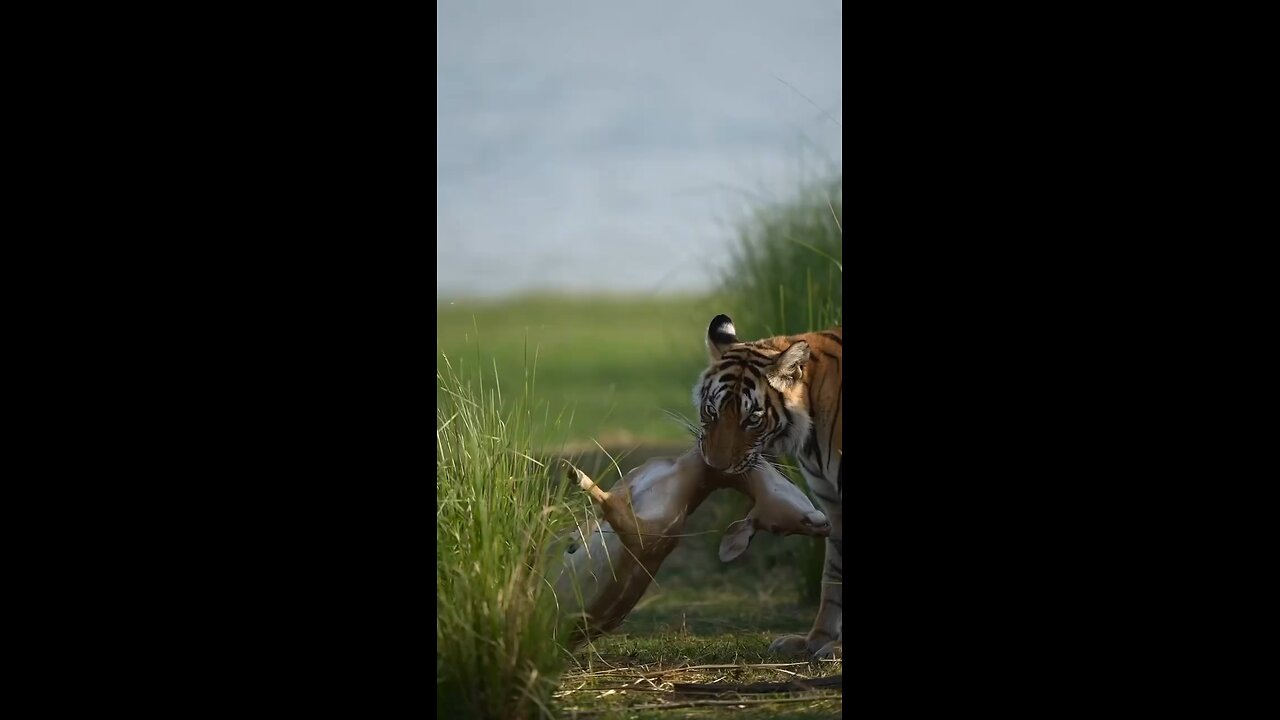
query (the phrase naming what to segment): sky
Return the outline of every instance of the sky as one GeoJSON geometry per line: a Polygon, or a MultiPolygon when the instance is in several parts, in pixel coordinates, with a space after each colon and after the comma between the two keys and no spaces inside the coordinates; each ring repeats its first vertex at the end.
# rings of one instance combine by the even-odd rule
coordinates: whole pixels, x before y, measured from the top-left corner
{"type": "Polygon", "coordinates": [[[615,0],[437,0],[437,298],[503,296],[530,291],[667,293],[698,291],[716,281],[734,237],[733,225],[758,198],[786,198],[800,183],[842,163],[842,16],[839,1],[615,0]]]}

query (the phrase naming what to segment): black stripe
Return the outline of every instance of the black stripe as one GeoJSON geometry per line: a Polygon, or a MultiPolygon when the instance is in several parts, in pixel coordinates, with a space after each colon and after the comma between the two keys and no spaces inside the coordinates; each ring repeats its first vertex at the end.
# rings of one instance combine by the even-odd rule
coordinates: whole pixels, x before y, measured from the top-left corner
{"type": "Polygon", "coordinates": [[[831,600],[827,600],[826,604],[831,605],[842,608],[842,603],[841,601],[831,600]]]}
{"type": "Polygon", "coordinates": [[[752,349],[751,348],[750,353],[751,364],[756,367],[763,368],[767,367],[773,364],[777,357],[752,349]]]}
{"type": "Polygon", "coordinates": [[[842,340],[841,336],[835,334],[828,331],[824,331],[819,333],[820,336],[825,337],[832,340],[838,344],[842,346],[842,340]]]}
{"type": "Polygon", "coordinates": [[[837,397],[837,407],[835,416],[829,419],[830,425],[828,448],[829,457],[834,457],[836,450],[834,443],[834,435],[837,424],[837,420],[840,416],[842,399],[842,381],[840,387],[840,392],[837,397]]]}
{"type": "Polygon", "coordinates": [[[820,472],[816,472],[809,466],[807,457],[800,459],[800,465],[803,470],[811,476],[815,478],[820,478],[822,477],[820,472]]]}
{"type": "Polygon", "coordinates": [[[806,443],[809,448],[807,452],[811,457],[816,457],[819,471],[816,475],[819,477],[824,477],[822,470],[824,466],[822,459],[823,455],[820,447],[818,443],[817,430],[817,423],[811,422],[809,438],[806,443]]]}
{"type": "Polygon", "coordinates": [[[824,468],[823,454],[817,438],[818,426],[816,414],[818,393],[821,383],[826,378],[825,374],[821,374],[815,380],[816,385],[811,385],[809,393],[809,409],[811,418],[810,431],[811,448],[809,453],[816,457],[818,468],[824,468]]]}
{"type": "Polygon", "coordinates": [[[766,421],[766,432],[769,436],[769,441],[772,442],[781,431],[782,425],[782,417],[777,407],[776,400],[770,393],[765,393],[766,421]]]}

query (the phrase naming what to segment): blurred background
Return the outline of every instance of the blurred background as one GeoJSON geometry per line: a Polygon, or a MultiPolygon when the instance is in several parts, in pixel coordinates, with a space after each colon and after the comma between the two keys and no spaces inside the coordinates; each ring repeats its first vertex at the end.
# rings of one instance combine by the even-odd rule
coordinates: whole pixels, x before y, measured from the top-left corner
{"type": "Polygon", "coordinates": [[[647,444],[685,443],[684,429],[662,411],[691,415],[691,389],[705,361],[704,336],[709,319],[721,311],[733,317],[742,338],[803,331],[839,316],[842,206],[842,85],[841,6],[834,1],[548,2],[445,0],[437,3],[437,357],[484,368],[509,388],[521,388],[536,356],[536,395],[572,415],[565,442],[640,453],[647,444]]]}

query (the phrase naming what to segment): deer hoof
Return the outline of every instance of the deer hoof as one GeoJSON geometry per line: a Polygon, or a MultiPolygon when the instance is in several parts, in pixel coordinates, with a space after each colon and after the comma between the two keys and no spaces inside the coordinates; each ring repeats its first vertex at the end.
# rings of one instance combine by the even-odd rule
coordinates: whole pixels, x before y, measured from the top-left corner
{"type": "Polygon", "coordinates": [[[842,640],[835,640],[827,643],[814,653],[814,659],[842,659],[842,640]]]}
{"type": "Polygon", "coordinates": [[[565,471],[565,478],[572,482],[579,482],[580,480],[581,472],[567,460],[563,460],[561,461],[565,471]]]}
{"type": "Polygon", "coordinates": [[[801,635],[783,635],[774,640],[769,649],[769,653],[791,655],[808,652],[808,637],[801,635]]]}

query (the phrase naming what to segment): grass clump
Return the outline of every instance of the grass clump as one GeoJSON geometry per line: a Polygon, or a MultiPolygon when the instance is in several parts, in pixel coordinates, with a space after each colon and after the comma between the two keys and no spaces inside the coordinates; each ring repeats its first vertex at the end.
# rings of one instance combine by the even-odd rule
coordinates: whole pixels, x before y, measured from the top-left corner
{"type": "Polygon", "coordinates": [[[722,291],[733,308],[731,315],[742,339],[801,333],[824,328],[842,321],[842,174],[830,180],[807,185],[791,200],[756,207],[744,222],[739,223],[736,242],[722,278],[722,291]]]}
{"type": "Polygon", "coordinates": [[[532,449],[542,434],[559,431],[560,419],[536,418],[529,381],[511,402],[504,402],[499,384],[485,385],[482,373],[465,373],[446,358],[437,374],[437,562],[437,712],[440,717],[514,720],[552,716],[551,697],[566,659],[557,641],[561,629],[555,597],[544,579],[548,558],[542,551],[572,517],[564,499],[565,483],[551,482],[551,469],[533,459],[532,449]]]}

